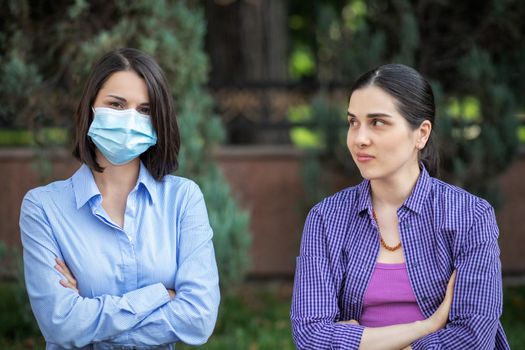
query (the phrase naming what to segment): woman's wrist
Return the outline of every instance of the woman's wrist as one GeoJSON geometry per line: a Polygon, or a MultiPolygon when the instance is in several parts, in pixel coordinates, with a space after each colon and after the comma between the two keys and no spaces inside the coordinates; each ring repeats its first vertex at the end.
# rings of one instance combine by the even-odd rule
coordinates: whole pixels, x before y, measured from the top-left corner
{"type": "Polygon", "coordinates": [[[418,334],[422,335],[420,336],[422,337],[430,334],[439,330],[439,326],[434,321],[432,317],[431,317],[424,320],[418,321],[415,322],[415,326],[417,330],[418,334]]]}

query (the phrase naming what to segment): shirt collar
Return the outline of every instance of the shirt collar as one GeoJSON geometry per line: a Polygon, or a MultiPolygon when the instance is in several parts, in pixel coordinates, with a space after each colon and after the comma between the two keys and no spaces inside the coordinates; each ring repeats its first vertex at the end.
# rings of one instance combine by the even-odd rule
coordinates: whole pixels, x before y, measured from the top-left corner
{"type": "Polygon", "coordinates": [[[367,178],[358,185],[357,191],[358,195],[358,213],[360,214],[365,211],[372,207],[370,191],[370,181],[367,178]]]}
{"type": "MultiPolygon", "coordinates": [[[[417,181],[412,191],[412,192],[402,205],[403,206],[419,214],[422,209],[424,201],[431,190],[432,179],[423,164],[420,164],[421,171],[417,181]]],[[[371,203],[370,180],[364,180],[359,184],[357,189],[358,197],[358,213],[360,214],[366,210],[371,214],[372,202],[371,203]]]]}
{"type": "MultiPolygon", "coordinates": [[[[83,164],[75,173],[72,178],[73,186],[76,202],[77,209],[79,209],[87,203],[93,197],[101,194],[96,184],[92,173],[90,169],[86,164],[83,164]]],[[[141,161],[140,166],[139,175],[136,187],[141,185],[146,189],[151,203],[153,203],[157,195],[156,181],[141,161]]]]}
{"type": "Polygon", "coordinates": [[[141,185],[145,188],[150,200],[150,203],[154,203],[157,196],[157,182],[152,176],[146,167],[141,160],[140,164],[139,177],[138,176],[137,186],[141,185]]]}
{"type": "Polygon", "coordinates": [[[421,171],[415,186],[410,195],[405,201],[403,205],[409,209],[419,214],[421,213],[423,206],[424,202],[431,190],[432,180],[425,167],[421,163],[420,166],[421,171]]]}
{"type": "Polygon", "coordinates": [[[82,165],[75,173],[72,178],[73,188],[75,196],[77,209],[79,209],[94,196],[100,195],[100,192],[94,180],[93,174],[90,169],[86,164],[82,164],[82,165]]]}

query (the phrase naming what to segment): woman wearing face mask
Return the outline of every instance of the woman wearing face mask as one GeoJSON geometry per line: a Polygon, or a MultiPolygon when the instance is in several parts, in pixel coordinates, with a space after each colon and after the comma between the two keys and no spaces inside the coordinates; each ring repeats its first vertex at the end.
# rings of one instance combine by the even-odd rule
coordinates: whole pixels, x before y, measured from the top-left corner
{"type": "Polygon", "coordinates": [[[64,349],[77,348],[94,350],[138,348],[173,349],[173,343],[180,341],[190,344],[203,344],[214,329],[219,301],[218,276],[212,241],[212,235],[202,194],[198,186],[190,180],[170,175],[176,169],[180,140],[172,99],[162,70],[152,58],[135,49],[122,49],[107,54],[96,63],[87,80],[76,114],[75,144],[74,155],[83,164],[71,178],[29,191],[23,200],[20,221],[21,234],[24,251],[25,278],[32,308],[47,343],[46,349],[64,349]]]}
{"type": "Polygon", "coordinates": [[[499,319],[502,311],[502,291],[497,226],[492,207],[484,200],[434,178],[437,171],[437,152],[433,138],[435,108],[431,86],[417,71],[404,65],[391,64],[379,67],[361,76],[351,89],[348,110],[349,125],[347,143],[350,153],[364,180],[361,184],[344,190],[322,201],[310,211],[304,229],[300,252],[297,262],[291,316],[294,342],[301,349],[510,349],[499,319]]]}

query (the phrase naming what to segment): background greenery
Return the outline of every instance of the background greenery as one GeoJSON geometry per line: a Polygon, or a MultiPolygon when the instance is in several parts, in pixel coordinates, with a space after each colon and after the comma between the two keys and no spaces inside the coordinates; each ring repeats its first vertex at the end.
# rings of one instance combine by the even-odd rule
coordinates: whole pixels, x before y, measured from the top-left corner
{"type": "Polygon", "coordinates": [[[203,49],[205,27],[204,12],[190,1],[134,1],[94,2],[79,1],[55,1],[44,4],[31,1],[3,1],[0,19],[0,121],[6,129],[0,135],[3,140],[48,147],[65,145],[73,122],[72,117],[84,81],[94,61],[107,52],[120,47],[134,47],[153,55],[165,72],[175,98],[182,141],[178,174],[193,179],[200,185],[205,197],[214,234],[214,240],[222,284],[229,286],[241,281],[249,264],[248,249],[250,242],[248,213],[242,210],[232,198],[230,189],[211,157],[211,151],[223,139],[223,129],[219,118],[213,115],[211,98],[204,88],[208,70],[208,61],[203,49]]]}
{"type": "MultiPolygon", "coordinates": [[[[287,4],[290,41],[288,68],[290,81],[319,83],[321,91],[313,103],[290,109],[288,118],[292,122],[317,124],[291,129],[291,139],[296,146],[315,149],[305,167],[305,178],[315,192],[309,194],[309,201],[315,202],[331,184],[323,184],[319,159],[326,165],[352,173],[344,145],[345,105],[336,104],[327,97],[331,85],[346,86],[364,71],[383,63],[396,61],[412,65],[430,79],[435,89],[438,108],[438,128],[443,148],[443,177],[489,199],[497,206],[501,201],[495,183],[496,176],[505,169],[516,155],[519,137],[525,142],[525,128],[517,124],[524,115],[525,67],[525,2],[517,0],[487,1],[332,0],[320,1],[289,0],[287,4]]],[[[204,88],[209,68],[203,45],[206,25],[204,13],[198,1],[87,1],[81,0],[29,1],[0,0],[0,144],[5,145],[30,145],[35,148],[64,146],[68,143],[73,113],[84,80],[94,60],[109,50],[124,46],[136,47],[153,55],[166,72],[176,101],[182,135],[181,174],[197,180],[204,192],[215,234],[215,244],[225,296],[221,306],[217,330],[205,349],[292,349],[288,318],[290,295],[265,285],[260,288],[233,288],[243,277],[248,265],[248,216],[231,197],[230,190],[211,158],[211,151],[225,136],[219,118],[213,114],[212,100],[204,88]]],[[[10,266],[18,271],[18,279],[0,283],[0,349],[20,349],[45,348],[29,308],[19,266],[10,266]]],[[[525,292],[524,287],[506,287],[503,320],[512,348],[525,348],[524,328],[525,292]]],[[[20,258],[0,245],[0,255],[11,255],[13,262],[20,258]]]]}
{"type": "MultiPolygon", "coordinates": [[[[290,75],[297,81],[317,81],[325,91],[329,91],[333,85],[347,87],[361,74],[383,63],[398,62],[413,66],[429,79],[436,95],[438,140],[441,146],[441,177],[487,199],[498,208],[502,201],[496,182],[497,176],[507,168],[515,157],[518,149],[518,135],[525,145],[525,101],[522,96],[525,89],[525,23],[521,19],[525,14],[525,1],[460,1],[360,0],[330,0],[321,2],[289,1],[289,21],[292,38],[292,50],[289,60],[290,75]]],[[[289,120],[319,124],[319,129],[299,127],[291,130],[291,138],[297,146],[324,150],[324,156],[337,162],[336,166],[351,172],[352,166],[346,156],[337,154],[345,150],[346,100],[335,104],[321,93],[316,103],[290,111],[289,120]],[[339,128],[339,136],[333,131],[339,128]]]]}

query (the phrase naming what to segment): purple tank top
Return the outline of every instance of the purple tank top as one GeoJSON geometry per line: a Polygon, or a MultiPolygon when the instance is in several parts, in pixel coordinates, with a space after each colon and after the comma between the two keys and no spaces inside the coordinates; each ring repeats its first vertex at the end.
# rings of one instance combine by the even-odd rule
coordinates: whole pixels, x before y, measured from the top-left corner
{"type": "Polygon", "coordinates": [[[379,327],[412,322],[425,319],[419,308],[409,280],[406,263],[394,264],[376,263],[376,265],[364,296],[362,313],[360,324],[367,327],[379,327]]]}

